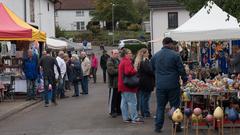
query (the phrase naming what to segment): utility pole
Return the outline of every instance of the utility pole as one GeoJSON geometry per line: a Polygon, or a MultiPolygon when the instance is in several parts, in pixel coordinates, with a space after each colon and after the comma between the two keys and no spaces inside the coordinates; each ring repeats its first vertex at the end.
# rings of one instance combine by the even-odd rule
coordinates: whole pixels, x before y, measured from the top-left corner
{"type": "Polygon", "coordinates": [[[113,41],[113,47],[114,45],[114,23],[115,25],[114,20],[114,8],[115,4],[113,3],[111,3],[112,7],[112,41],[113,39],[112,43],[113,41]]]}

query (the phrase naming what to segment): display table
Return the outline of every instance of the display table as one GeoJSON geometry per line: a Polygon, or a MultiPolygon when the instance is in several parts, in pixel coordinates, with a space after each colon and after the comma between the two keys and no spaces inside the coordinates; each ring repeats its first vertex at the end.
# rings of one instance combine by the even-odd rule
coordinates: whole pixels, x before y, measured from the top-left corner
{"type": "MultiPolygon", "coordinates": [[[[238,97],[239,99],[240,91],[236,90],[233,91],[227,90],[224,91],[218,92],[206,92],[208,91],[202,92],[189,92],[190,97],[191,95],[191,100],[189,105],[187,106],[192,109],[192,110],[197,107],[201,108],[203,111],[203,118],[204,118],[208,113],[213,114],[214,109],[218,106],[222,106],[220,107],[223,108],[224,111],[226,108],[226,104],[223,103],[230,102],[228,98],[234,95],[238,97]]],[[[214,122],[209,125],[210,124],[206,123],[204,119],[202,119],[198,124],[199,125],[199,129],[207,129],[211,128],[212,129],[217,128],[217,126],[216,121],[212,121],[214,122]]],[[[227,119],[227,115],[225,112],[225,116],[224,118],[221,122],[223,125],[223,127],[231,127],[232,125],[232,123],[227,119]]],[[[197,124],[196,123],[197,122],[193,121],[191,122],[191,126],[194,130],[195,129],[197,124]]],[[[235,126],[238,127],[240,127],[240,120],[239,120],[235,122],[235,126]]],[[[228,105],[227,107],[229,107],[228,105]]]]}

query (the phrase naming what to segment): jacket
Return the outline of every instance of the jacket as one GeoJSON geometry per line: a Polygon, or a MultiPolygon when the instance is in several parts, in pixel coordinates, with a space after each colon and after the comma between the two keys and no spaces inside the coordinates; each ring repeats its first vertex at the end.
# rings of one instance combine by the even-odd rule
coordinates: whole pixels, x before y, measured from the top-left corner
{"type": "Polygon", "coordinates": [[[96,56],[94,56],[93,58],[92,56],[91,63],[91,67],[97,69],[98,67],[98,60],[96,56]]]}
{"type": "Polygon", "coordinates": [[[107,67],[106,65],[107,69],[109,82],[109,88],[118,88],[118,66],[120,62],[118,58],[109,58],[107,62],[107,67]]]}
{"type": "Polygon", "coordinates": [[[72,80],[73,82],[77,82],[81,80],[78,80],[83,78],[83,73],[80,61],[76,60],[78,61],[72,62],[73,67],[72,65],[73,70],[72,75],[71,74],[72,80]]]}
{"type": "MultiPolygon", "coordinates": [[[[61,76],[63,79],[66,73],[67,68],[66,70],[66,64],[64,60],[58,56],[59,57],[56,57],[57,62],[59,66],[61,72],[61,76]]],[[[58,79],[59,77],[58,70],[57,72],[57,68],[55,65],[54,68],[55,78],[58,79]]]]}
{"type": "Polygon", "coordinates": [[[130,58],[124,57],[123,57],[119,65],[118,70],[118,91],[121,92],[129,92],[136,93],[138,88],[129,88],[124,85],[123,80],[123,76],[126,75],[130,76],[138,74],[137,73],[137,71],[136,71],[130,58]]]}
{"type": "Polygon", "coordinates": [[[67,76],[69,81],[72,82],[73,80],[72,76],[73,74],[73,67],[71,66],[72,62],[71,60],[70,60],[66,62],[66,66],[67,70],[66,69],[67,76]]]}
{"type": "Polygon", "coordinates": [[[233,71],[231,72],[236,73],[240,73],[240,52],[238,52],[234,58],[230,61],[233,67],[233,71]]]}
{"type": "Polygon", "coordinates": [[[179,81],[180,75],[183,80],[183,82],[187,82],[187,78],[185,70],[183,63],[179,54],[173,50],[169,49],[170,48],[163,47],[160,51],[155,54],[151,60],[152,67],[154,72],[155,72],[156,82],[156,88],[159,89],[179,89],[180,85],[179,81]]]}
{"type": "Polygon", "coordinates": [[[36,55],[34,55],[33,54],[32,59],[26,58],[25,60],[24,58],[23,65],[23,70],[25,74],[26,78],[26,79],[31,80],[37,79],[38,75],[38,59],[36,55]]]}
{"type": "Polygon", "coordinates": [[[106,55],[102,55],[100,59],[100,65],[102,69],[106,70],[107,68],[107,64],[109,57],[109,55],[105,54],[106,55]]]}
{"type": "Polygon", "coordinates": [[[58,67],[57,68],[58,74],[61,74],[60,68],[56,60],[56,59],[51,56],[44,56],[40,59],[39,66],[41,66],[43,68],[44,78],[45,79],[47,79],[53,81],[55,80],[54,66],[58,67]]]}
{"type": "Polygon", "coordinates": [[[91,64],[91,63],[88,57],[83,57],[85,58],[82,58],[81,64],[83,72],[83,76],[88,76],[90,74],[91,64]]]}
{"type": "Polygon", "coordinates": [[[142,61],[141,62],[138,70],[139,80],[139,90],[142,91],[147,91],[145,92],[153,91],[155,85],[154,81],[155,83],[154,73],[152,69],[152,67],[150,61],[151,60],[146,59],[142,61]]]}

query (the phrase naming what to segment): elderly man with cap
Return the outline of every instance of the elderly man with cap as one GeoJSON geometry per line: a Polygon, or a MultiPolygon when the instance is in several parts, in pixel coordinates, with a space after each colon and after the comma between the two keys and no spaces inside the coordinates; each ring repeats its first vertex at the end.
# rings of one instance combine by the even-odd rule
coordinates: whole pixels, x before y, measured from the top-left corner
{"type": "MultiPolygon", "coordinates": [[[[152,57],[151,62],[153,69],[155,73],[156,83],[157,108],[157,110],[155,122],[155,132],[161,132],[164,123],[164,119],[165,107],[168,102],[170,102],[170,106],[173,107],[178,108],[180,105],[180,85],[179,80],[180,82],[180,76],[184,83],[187,81],[187,78],[183,63],[179,54],[173,49],[177,43],[177,42],[168,37],[167,37],[162,40],[163,45],[163,48],[152,57]]],[[[176,128],[180,131],[180,126],[176,128]]]]}

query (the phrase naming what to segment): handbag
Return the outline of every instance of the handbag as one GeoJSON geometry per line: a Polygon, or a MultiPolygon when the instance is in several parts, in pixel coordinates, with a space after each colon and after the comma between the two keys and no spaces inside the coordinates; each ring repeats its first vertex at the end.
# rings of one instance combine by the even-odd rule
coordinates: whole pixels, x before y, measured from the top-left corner
{"type": "Polygon", "coordinates": [[[136,73],[136,75],[128,76],[123,74],[123,82],[125,86],[131,88],[135,88],[139,86],[139,77],[138,77],[136,73]]]}

